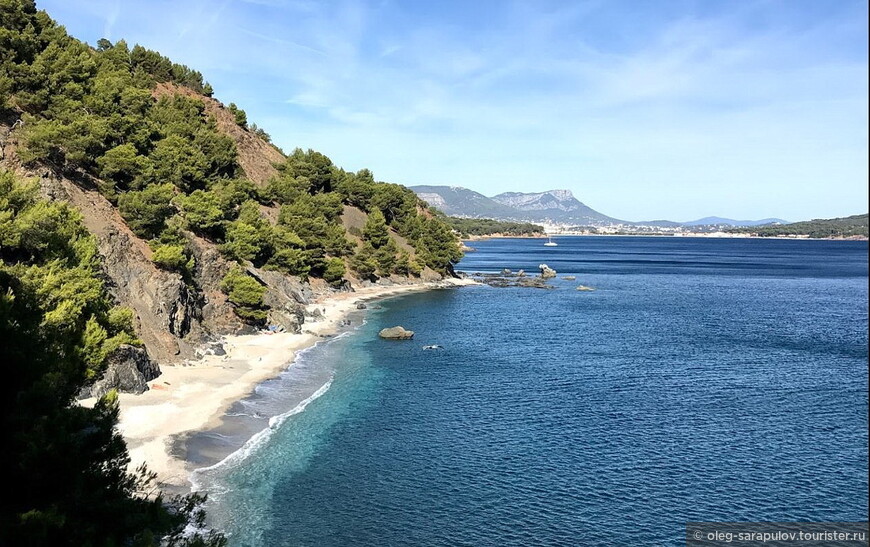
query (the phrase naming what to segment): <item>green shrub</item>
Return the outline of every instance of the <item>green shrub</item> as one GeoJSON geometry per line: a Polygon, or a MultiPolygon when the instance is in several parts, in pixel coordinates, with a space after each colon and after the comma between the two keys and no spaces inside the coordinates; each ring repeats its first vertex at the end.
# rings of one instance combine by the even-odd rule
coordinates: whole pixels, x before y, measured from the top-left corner
{"type": "Polygon", "coordinates": [[[126,332],[132,334],[134,331],[134,313],[131,308],[124,306],[115,306],[108,311],[107,318],[107,322],[110,329],[114,333],[126,332]]]}
{"type": "Polygon", "coordinates": [[[359,274],[361,278],[369,278],[373,277],[378,268],[378,263],[375,256],[375,251],[371,244],[366,242],[351,259],[350,264],[351,268],[359,274]]]}
{"type": "Polygon", "coordinates": [[[226,275],[221,282],[221,290],[227,295],[230,302],[235,305],[234,310],[239,317],[248,322],[255,323],[262,323],[265,319],[267,314],[263,299],[266,288],[253,278],[246,274],[243,269],[235,265],[226,275]]]}
{"type": "Polygon", "coordinates": [[[132,231],[140,237],[148,239],[153,238],[163,231],[167,219],[174,214],[175,210],[172,204],[172,200],[175,196],[175,190],[172,184],[161,184],[159,185],[151,185],[140,191],[132,191],[121,194],[118,199],[119,212],[125,220],[132,231]]]}
{"type": "Polygon", "coordinates": [[[237,107],[236,103],[230,103],[228,106],[228,110],[233,114],[235,123],[243,128],[247,128],[247,119],[245,111],[237,107]]]}
{"type": "Polygon", "coordinates": [[[218,195],[210,191],[197,190],[188,195],[178,195],[173,202],[177,204],[192,230],[200,234],[212,237],[219,236],[223,223],[226,218],[226,213],[222,207],[222,201],[218,195]]]}
{"type": "Polygon", "coordinates": [[[376,209],[369,214],[364,227],[362,231],[363,237],[366,241],[370,242],[375,249],[383,247],[390,239],[389,230],[386,223],[385,218],[381,211],[376,209]]]}
{"type": "Polygon", "coordinates": [[[173,271],[189,276],[192,272],[195,265],[195,260],[192,256],[188,256],[184,245],[168,244],[158,244],[154,245],[152,257],[152,261],[159,267],[166,270],[173,271]]]}
{"type": "Polygon", "coordinates": [[[111,181],[118,187],[122,189],[127,189],[135,186],[143,176],[147,176],[151,168],[151,162],[146,157],[139,155],[135,147],[131,144],[127,143],[108,150],[105,154],[96,160],[100,176],[111,181]]]}
{"type": "Polygon", "coordinates": [[[396,255],[398,248],[392,239],[388,239],[386,244],[375,250],[375,259],[378,265],[377,274],[382,277],[390,276],[397,264],[396,255]]]}
{"type": "Polygon", "coordinates": [[[329,283],[335,285],[339,284],[344,278],[346,271],[344,261],[339,258],[331,258],[326,261],[326,266],[323,275],[323,279],[329,283]]]}
{"type": "Polygon", "coordinates": [[[311,267],[309,263],[307,254],[303,250],[296,248],[283,248],[276,251],[266,263],[266,268],[278,270],[291,275],[299,276],[305,278],[310,273],[311,267]]]}
{"type": "Polygon", "coordinates": [[[268,249],[268,238],[269,234],[262,231],[256,227],[240,221],[236,221],[228,225],[225,231],[225,242],[220,246],[220,250],[229,257],[237,261],[256,261],[265,254],[268,249]]]}

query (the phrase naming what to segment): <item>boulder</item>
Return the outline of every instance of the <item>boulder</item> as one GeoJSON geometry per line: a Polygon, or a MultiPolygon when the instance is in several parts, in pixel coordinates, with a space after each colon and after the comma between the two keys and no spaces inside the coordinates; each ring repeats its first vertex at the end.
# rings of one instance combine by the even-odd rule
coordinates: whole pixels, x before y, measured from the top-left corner
{"type": "Polygon", "coordinates": [[[247,273],[259,281],[269,289],[264,296],[264,303],[270,307],[282,307],[288,303],[294,301],[301,305],[306,305],[314,301],[314,295],[309,284],[301,282],[298,278],[285,275],[277,271],[259,269],[252,267],[246,268],[247,273]]]}
{"type": "Polygon", "coordinates": [[[512,275],[512,270],[508,269],[509,268],[505,268],[501,271],[501,275],[508,276],[508,275],[512,275]]]}
{"type": "Polygon", "coordinates": [[[546,283],[543,277],[536,277],[530,278],[526,277],[521,279],[516,286],[532,288],[547,289],[554,289],[555,287],[546,283]]]}
{"type": "Polygon", "coordinates": [[[324,318],[323,312],[319,308],[315,308],[312,310],[307,310],[303,313],[305,317],[309,317],[316,321],[316,320],[320,320],[324,318]]]}
{"type": "Polygon", "coordinates": [[[407,330],[400,326],[396,326],[394,327],[382,329],[379,333],[379,336],[384,339],[397,340],[405,340],[412,339],[415,332],[407,330]]]}
{"type": "Polygon", "coordinates": [[[351,284],[349,280],[344,279],[334,288],[339,292],[347,292],[351,293],[355,291],[351,284]]]}
{"type": "Polygon", "coordinates": [[[285,332],[296,333],[300,332],[305,320],[304,309],[300,306],[292,302],[287,302],[280,308],[273,308],[268,311],[267,318],[267,324],[275,326],[280,326],[285,332]]]}
{"type": "Polygon", "coordinates": [[[517,272],[517,276],[520,277],[525,277],[526,275],[525,271],[522,269],[521,269],[517,272]]]}
{"type": "Polygon", "coordinates": [[[557,272],[545,264],[539,264],[539,268],[541,272],[541,278],[544,279],[552,278],[556,277],[557,272]]]}
{"type": "Polygon", "coordinates": [[[368,306],[363,302],[361,302],[356,305],[356,309],[361,310],[367,309],[368,306]]]}
{"type": "Polygon", "coordinates": [[[126,393],[141,394],[149,389],[147,383],[160,375],[160,369],[156,362],[150,359],[145,349],[125,344],[122,344],[107,357],[106,364],[106,369],[102,377],[93,384],[82,389],[78,396],[79,398],[100,397],[113,389],[126,393]]]}

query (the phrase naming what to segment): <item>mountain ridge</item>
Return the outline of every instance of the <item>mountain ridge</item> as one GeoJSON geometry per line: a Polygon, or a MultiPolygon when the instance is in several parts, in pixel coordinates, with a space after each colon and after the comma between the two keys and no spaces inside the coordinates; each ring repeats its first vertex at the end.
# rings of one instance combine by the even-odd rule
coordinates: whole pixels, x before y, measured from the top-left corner
{"type": "Polygon", "coordinates": [[[609,216],[593,209],[576,198],[571,190],[555,189],[542,192],[504,192],[488,197],[478,192],[458,186],[419,185],[409,187],[422,199],[450,216],[470,218],[491,218],[504,221],[533,222],[572,226],[628,226],[668,228],[711,226],[750,227],[767,225],[788,224],[786,220],[775,218],[768,218],[757,220],[736,220],[723,217],[711,216],[684,222],[661,219],[648,221],[628,221],[609,216]]]}
{"type": "Polygon", "coordinates": [[[789,224],[789,221],[777,218],[768,218],[757,220],[738,220],[715,216],[710,216],[695,220],[680,223],[681,225],[686,226],[711,225],[744,226],[749,227],[766,225],[771,224],[789,224]]]}
{"type": "Polygon", "coordinates": [[[599,226],[617,224],[626,222],[603,214],[586,205],[577,199],[570,190],[560,189],[532,193],[508,192],[489,197],[467,188],[455,186],[419,185],[409,187],[422,199],[450,216],[473,218],[491,218],[501,220],[554,224],[595,225],[599,226]]]}

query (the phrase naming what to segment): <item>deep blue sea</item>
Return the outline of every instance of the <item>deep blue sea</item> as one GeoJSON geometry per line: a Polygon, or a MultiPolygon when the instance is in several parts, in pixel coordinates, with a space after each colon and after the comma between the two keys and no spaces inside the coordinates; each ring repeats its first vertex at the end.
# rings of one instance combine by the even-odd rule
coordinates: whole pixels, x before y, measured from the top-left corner
{"type": "Polygon", "coordinates": [[[457,269],[469,272],[496,272],[504,268],[534,272],[543,262],[560,272],[552,290],[479,286],[414,294],[383,301],[381,308],[355,314],[350,331],[305,353],[282,375],[235,408],[237,414],[269,412],[272,426],[223,463],[195,474],[197,486],[209,492],[211,523],[227,531],[232,546],[531,546],[684,545],[686,521],[865,521],[868,515],[868,242],[632,237],[561,237],[557,247],[544,247],[539,239],[478,241],[457,269]],[[395,324],[417,331],[412,342],[379,341],[377,330],[395,324]],[[597,289],[593,292],[575,291],[578,283],[597,289]],[[443,350],[423,351],[427,344],[442,344],[443,350]]]}

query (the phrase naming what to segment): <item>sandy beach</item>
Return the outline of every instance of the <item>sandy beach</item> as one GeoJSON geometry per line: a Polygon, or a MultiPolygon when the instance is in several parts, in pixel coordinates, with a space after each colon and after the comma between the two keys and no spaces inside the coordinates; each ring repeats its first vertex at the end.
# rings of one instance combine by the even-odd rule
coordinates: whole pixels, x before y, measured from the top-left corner
{"type": "MultiPolygon", "coordinates": [[[[276,333],[224,337],[222,342],[227,355],[211,355],[179,365],[162,365],[162,375],[149,383],[150,390],[140,395],[120,394],[120,418],[118,426],[128,445],[132,470],[145,461],[150,470],[156,473],[159,484],[172,489],[188,490],[191,469],[187,462],[172,455],[170,445],[173,436],[215,427],[232,403],[250,394],[259,383],[275,376],[293,361],[297,352],[336,332],[342,319],[361,302],[405,293],[442,287],[475,284],[471,279],[451,279],[446,281],[408,285],[362,287],[351,293],[340,293],[310,304],[309,309],[319,308],[324,316],[317,320],[306,320],[300,334],[276,333]]],[[[81,404],[94,404],[92,399],[81,404]]]]}

